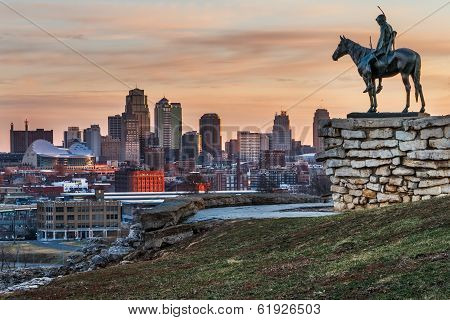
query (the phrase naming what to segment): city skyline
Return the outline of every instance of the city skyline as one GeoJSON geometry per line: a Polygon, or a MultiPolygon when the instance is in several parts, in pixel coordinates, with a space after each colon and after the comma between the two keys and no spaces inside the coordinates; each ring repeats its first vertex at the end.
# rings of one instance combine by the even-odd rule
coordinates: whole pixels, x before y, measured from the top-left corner
{"type": "MultiPolygon", "coordinates": [[[[274,113],[287,108],[293,130],[293,137],[312,145],[312,121],[315,110],[320,107],[328,109],[332,117],[344,117],[350,110],[366,111],[368,103],[363,84],[355,72],[348,72],[294,108],[289,108],[353,64],[348,57],[336,64],[330,58],[344,30],[347,37],[368,46],[368,38],[377,39],[379,31],[374,19],[379,12],[374,2],[373,7],[353,1],[336,4],[316,4],[284,1],[277,7],[266,1],[228,2],[224,5],[214,1],[208,4],[197,1],[186,2],[141,4],[136,1],[126,3],[97,1],[69,5],[46,0],[38,5],[26,0],[13,5],[15,9],[82,53],[132,87],[136,84],[147,92],[150,106],[164,96],[183,104],[185,124],[198,131],[197,122],[201,115],[210,112],[218,113],[224,126],[236,127],[232,136],[224,129],[223,142],[236,137],[236,132],[254,126],[265,132],[270,128],[274,113]],[[136,19],[121,19],[122,12],[136,12],[136,19]],[[307,136],[303,137],[304,127],[309,127],[307,136]],[[101,7],[102,17],[95,15],[101,7]],[[168,23],[166,16],[174,17],[168,23]]],[[[107,117],[124,111],[123,97],[130,89],[93,66],[3,6],[0,15],[6,24],[2,36],[0,59],[5,67],[0,82],[0,151],[8,151],[9,124],[13,121],[18,129],[27,117],[33,128],[43,128],[54,131],[56,144],[63,140],[63,132],[70,126],[88,128],[92,124],[99,124],[105,136],[107,132],[107,117]]],[[[412,26],[442,5],[440,1],[429,1],[423,4],[404,1],[391,2],[381,1],[380,5],[387,14],[388,20],[400,35],[396,43],[397,47],[409,47],[422,55],[422,79],[428,111],[436,115],[447,114],[449,97],[448,58],[450,50],[448,30],[448,6],[405,33],[412,26]]],[[[386,80],[385,88],[379,98],[381,111],[400,111],[403,107],[403,86],[399,77],[386,80]]],[[[417,111],[420,107],[414,103],[410,110],[417,111]]]]}

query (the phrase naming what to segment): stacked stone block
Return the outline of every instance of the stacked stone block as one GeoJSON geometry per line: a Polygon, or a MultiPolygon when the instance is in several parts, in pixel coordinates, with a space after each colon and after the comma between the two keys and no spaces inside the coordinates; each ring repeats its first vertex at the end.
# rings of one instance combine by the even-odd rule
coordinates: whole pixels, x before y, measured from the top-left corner
{"type": "Polygon", "coordinates": [[[330,177],[332,184],[331,188],[335,209],[340,210],[381,207],[393,203],[417,201],[450,194],[450,115],[445,116],[429,117],[411,119],[401,118],[367,119],[335,119],[322,121],[319,136],[324,138],[325,151],[317,155],[317,161],[324,161],[325,171],[330,177]]]}

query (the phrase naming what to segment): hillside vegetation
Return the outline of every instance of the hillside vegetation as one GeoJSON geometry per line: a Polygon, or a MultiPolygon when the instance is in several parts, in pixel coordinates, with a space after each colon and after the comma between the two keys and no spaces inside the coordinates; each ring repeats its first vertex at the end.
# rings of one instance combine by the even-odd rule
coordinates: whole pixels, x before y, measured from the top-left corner
{"type": "Polygon", "coordinates": [[[276,219],[226,222],[212,230],[185,243],[165,249],[161,257],[154,260],[121,265],[86,273],[75,274],[58,279],[48,285],[29,292],[16,293],[9,298],[54,299],[370,299],[450,299],[450,266],[449,262],[450,242],[450,196],[408,204],[402,204],[378,209],[346,213],[330,217],[276,219]]]}

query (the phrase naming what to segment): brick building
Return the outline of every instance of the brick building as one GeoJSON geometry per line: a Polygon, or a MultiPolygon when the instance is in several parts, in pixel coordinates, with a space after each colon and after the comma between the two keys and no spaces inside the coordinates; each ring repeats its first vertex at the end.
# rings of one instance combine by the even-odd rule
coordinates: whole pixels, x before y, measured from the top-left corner
{"type": "Polygon", "coordinates": [[[115,179],[115,188],[116,192],[164,192],[164,171],[155,171],[135,169],[128,168],[116,172],[115,179]]]}

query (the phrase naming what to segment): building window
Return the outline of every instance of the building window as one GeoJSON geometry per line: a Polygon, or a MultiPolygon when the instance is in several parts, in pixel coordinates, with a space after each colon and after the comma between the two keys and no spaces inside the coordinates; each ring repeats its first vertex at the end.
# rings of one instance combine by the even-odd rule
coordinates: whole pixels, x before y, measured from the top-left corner
{"type": "Polygon", "coordinates": [[[58,213],[64,212],[64,207],[56,207],[56,212],[60,212],[58,213]]]}
{"type": "Polygon", "coordinates": [[[67,220],[75,220],[75,216],[73,215],[68,215],[67,218],[67,220]]]}
{"type": "Polygon", "coordinates": [[[64,219],[64,215],[56,215],[56,220],[59,221],[63,221],[64,219]]]}

